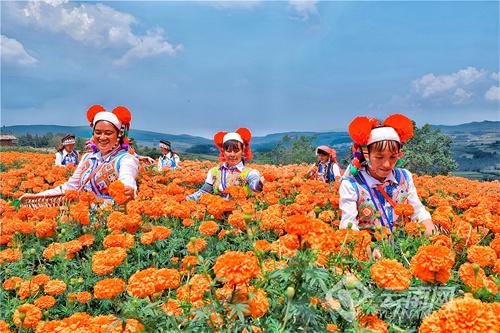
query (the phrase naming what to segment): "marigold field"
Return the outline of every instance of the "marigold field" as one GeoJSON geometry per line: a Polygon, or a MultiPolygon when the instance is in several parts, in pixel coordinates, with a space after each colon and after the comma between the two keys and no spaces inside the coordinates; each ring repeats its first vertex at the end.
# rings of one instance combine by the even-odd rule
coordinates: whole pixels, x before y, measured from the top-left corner
{"type": "MultiPolygon", "coordinates": [[[[213,163],[184,161],[181,169],[159,174],[151,170],[141,170],[137,199],[121,205],[123,184],[115,182],[110,190],[116,204],[104,204],[89,193],[66,192],[67,206],[35,209],[20,206],[17,199],[24,193],[36,193],[63,183],[74,170],[53,166],[53,155],[31,153],[1,152],[0,247],[0,332],[319,332],[330,331],[367,332],[500,332],[500,234],[500,183],[471,181],[463,178],[414,176],[419,195],[443,233],[426,238],[418,224],[401,220],[392,237],[383,227],[375,230],[376,241],[365,231],[339,230],[338,184],[329,185],[301,178],[307,169],[306,165],[275,166],[255,165],[267,180],[263,191],[248,200],[239,188],[230,188],[232,201],[209,195],[203,196],[198,203],[184,200],[200,186],[213,163]],[[384,258],[375,262],[367,252],[368,245],[380,248],[384,258]]],[[[411,213],[411,208],[400,205],[397,209],[404,218],[411,213]]]]}

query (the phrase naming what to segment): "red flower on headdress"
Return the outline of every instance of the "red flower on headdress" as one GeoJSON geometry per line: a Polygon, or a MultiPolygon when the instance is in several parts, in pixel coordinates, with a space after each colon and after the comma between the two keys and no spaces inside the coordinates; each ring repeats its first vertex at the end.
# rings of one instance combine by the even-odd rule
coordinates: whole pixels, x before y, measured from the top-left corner
{"type": "Polygon", "coordinates": [[[92,105],[87,111],[87,118],[90,124],[90,126],[92,126],[94,118],[97,113],[105,111],[105,108],[101,105],[95,104],[97,105],[92,105]]]}
{"type": "Polygon", "coordinates": [[[401,142],[405,142],[411,138],[412,138],[414,133],[413,124],[411,120],[407,117],[401,114],[393,114],[386,118],[383,123],[383,126],[386,126],[394,128],[398,134],[400,138],[401,142]]]}
{"type": "Polygon", "coordinates": [[[369,139],[372,129],[378,125],[378,120],[374,118],[370,118],[365,116],[359,116],[350,122],[348,130],[350,136],[355,143],[359,145],[366,145],[369,139]]]}
{"type": "Polygon", "coordinates": [[[112,113],[116,115],[119,121],[123,124],[129,124],[131,120],[131,114],[129,110],[126,107],[122,106],[117,106],[119,107],[115,107],[112,111],[112,113]]]}

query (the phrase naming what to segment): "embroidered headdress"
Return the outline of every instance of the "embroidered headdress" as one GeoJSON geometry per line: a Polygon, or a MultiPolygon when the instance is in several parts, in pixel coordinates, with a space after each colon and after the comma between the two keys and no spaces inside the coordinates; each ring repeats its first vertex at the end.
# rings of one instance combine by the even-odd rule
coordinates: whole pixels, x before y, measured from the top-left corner
{"type": "Polygon", "coordinates": [[[75,136],[72,134],[68,134],[61,139],[61,143],[63,146],[66,145],[74,144],[76,143],[75,136]]]}

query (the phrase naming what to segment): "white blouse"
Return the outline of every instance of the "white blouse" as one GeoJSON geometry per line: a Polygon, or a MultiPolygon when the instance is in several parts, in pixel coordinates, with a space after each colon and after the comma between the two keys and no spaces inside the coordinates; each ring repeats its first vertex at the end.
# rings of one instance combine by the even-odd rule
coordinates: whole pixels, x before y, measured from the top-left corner
{"type": "MultiPolygon", "coordinates": [[[[55,188],[39,193],[41,195],[48,195],[61,194],[68,190],[79,190],[81,185],[81,179],[84,163],[88,159],[96,159],[97,161],[96,167],[109,160],[110,154],[102,156],[100,152],[95,153],[86,153],[82,158],[75,171],[67,182],[55,188]]],[[[119,180],[126,186],[131,187],[135,190],[137,189],[136,178],[138,173],[139,161],[134,155],[128,153],[120,160],[119,180]]]]}
{"type": "MultiPolygon", "coordinates": [[[[350,221],[352,224],[352,229],[359,230],[357,218],[358,216],[358,204],[357,206],[358,195],[356,190],[351,182],[344,178],[350,175],[346,172],[339,188],[340,197],[339,206],[342,212],[342,215],[340,225],[340,229],[346,229],[350,221]]],[[[412,177],[411,173],[406,170],[408,187],[408,204],[412,205],[414,209],[414,213],[411,217],[411,221],[419,221],[430,220],[431,216],[422,203],[419,198],[412,177]]],[[[361,169],[359,171],[365,179],[369,188],[374,188],[379,184],[383,184],[383,183],[374,178],[365,170],[361,169]]],[[[398,184],[393,171],[383,182],[391,181],[398,184]]],[[[386,207],[390,206],[390,203],[386,202],[386,207]]]]}

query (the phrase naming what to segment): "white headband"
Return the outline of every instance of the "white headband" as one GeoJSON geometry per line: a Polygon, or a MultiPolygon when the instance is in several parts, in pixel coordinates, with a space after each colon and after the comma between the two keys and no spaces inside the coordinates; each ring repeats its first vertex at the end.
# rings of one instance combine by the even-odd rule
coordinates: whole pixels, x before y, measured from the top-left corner
{"type": "Polygon", "coordinates": [[[243,144],[244,144],[243,140],[240,135],[240,134],[232,132],[233,133],[228,133],[224,135],[223,140],[223,144],[228,141],[230,140],[234,140],[239,142],[243,144]]]}
{"type": "Polygon", "coordinates": [[[103,111],[102,112],[98,112],[95,116],[93,120],[93,128],[97,122],[102,120],[107,121],[113,124],[116,128],[120,130],[122,125],[122,124],[119,120],[116,115],[111,112],[103,111]]]}
{"type": "Polygon", "coordinates": [[[397,133],[394,128],[390,127],[377,127],[379,128],[374,128],[371,132],[367,145],[377,142],[388,140],[394,141],[401,142],[399,135],[397,133]]]}
{"type": "Polygon", "coordinates": [[[67,145],[74,144],[76,143],[75,139],[70,138],[72,139],[67,139],[62,142],[62,145],[67,145]]]}
{"type": "Polygon", "coordinates": [[[165,144],[161,142],[160,142],[159,146],[160,148],[169,149],[170,151],[171,147],[171,146],[165,144]]]}

